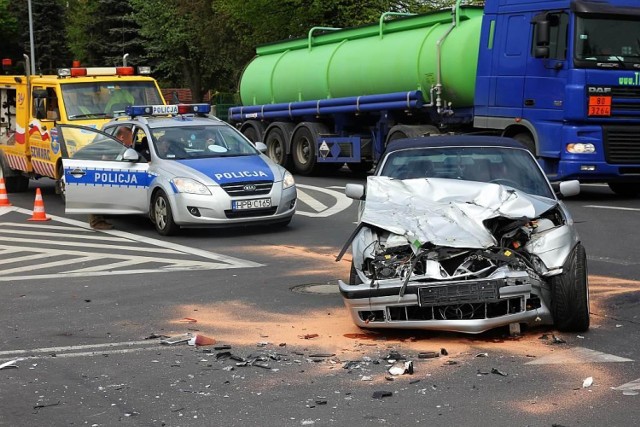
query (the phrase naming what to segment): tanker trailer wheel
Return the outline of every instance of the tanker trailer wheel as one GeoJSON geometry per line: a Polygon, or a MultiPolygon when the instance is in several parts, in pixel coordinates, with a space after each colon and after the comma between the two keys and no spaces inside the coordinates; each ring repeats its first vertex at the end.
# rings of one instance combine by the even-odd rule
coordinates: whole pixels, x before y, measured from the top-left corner
{"type": "Polygon", "coordinates": [[[294,132],[292,140],[292,157],[295,169],[300,175],[309,175],[313,173],[317,165],[316,139],[322,132],[322,125],[311,123],[300,123],[294,132]]]}
{"type": "Polygon", "coordinates": [[[441,134],[437,127],[430,125],[396,125],[391,128],[388,135],[386,143],[399,139],[421,137],[431,135],[441,134]]]}
{"type": "Polygon", "coordinates": [[[265,127],[263,123],[255,120],[251,120],[244,123],[241,130],[242,134],[253,143],[257,142],[261,142],[264,135],[265,127]]]}
{"type": "Polygon", "coordinates": [[[263,142],[267,145],[267,156],[273,160],[276,163],[285,168],[289,169],[291,165],[291,161],[290,157],[287,153],[287,144],[290,136],[293,129],[293,125],[288,123],[278,123],[268,127],[265,133],[263,142]]]}

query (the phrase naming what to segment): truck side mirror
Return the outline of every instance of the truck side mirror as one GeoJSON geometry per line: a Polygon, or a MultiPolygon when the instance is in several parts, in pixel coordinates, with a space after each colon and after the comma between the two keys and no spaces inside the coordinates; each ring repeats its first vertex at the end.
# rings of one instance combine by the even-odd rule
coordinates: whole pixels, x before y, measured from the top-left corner
{"type": "Polygon", "coordinates": [[[39,120],[47,119],[46,118],[46,110],[45,99],[43,98],[34,98],[34,109],[35,117],[39,120]]]}
{"type": "Polygon", "coordinates": [[[534,54],[535,58],[549,58],[550,54],[550,50],[548,46],[536,46],[534,50],[534,54]]]}
{"type": "Polygon", "coordinates": [[[550,34],[550,24],[548,20],[541,20],[536,23],[536,46],[545,46],[549,44],[550,34]]]}

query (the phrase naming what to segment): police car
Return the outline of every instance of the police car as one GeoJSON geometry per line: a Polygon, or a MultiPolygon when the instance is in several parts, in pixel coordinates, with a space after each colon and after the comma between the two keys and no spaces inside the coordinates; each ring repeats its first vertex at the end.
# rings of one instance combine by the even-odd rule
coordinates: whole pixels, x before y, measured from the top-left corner
{"type": "Polygon", "coordinates": [[[102,130],[72,125],[58,125],[56,137],[63,150],[65,213],[80,214],[85,213],[114,215],[121,214],[147,214],[161,235],[171,235],[183,227],[202,227],[259,224],[272,224],[287,226],[295,213],[297,193],[293,175],[264,155],[267,147],[261,143],[254,145],[233,127],[216,118],[209,116],[210,106],[206,104],[127,106],[126,114],[106,124],[102,130]],[[81,146],[76,141],[91,139],[91,144],[81,146]]]}

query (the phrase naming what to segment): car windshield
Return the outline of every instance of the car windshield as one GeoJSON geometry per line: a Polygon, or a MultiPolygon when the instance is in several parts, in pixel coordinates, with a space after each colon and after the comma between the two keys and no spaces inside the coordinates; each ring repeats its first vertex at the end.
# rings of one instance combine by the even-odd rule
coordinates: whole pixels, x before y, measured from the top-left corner
{"type": "Polygon", "coordinates": [[[183,159],[244,156],[260,154],[253,145],[232,127],[218,124],[213,125],[191,125],[154,128],[151,131],[155,151],[161,159],[183,159]]]}
{"type": "Polygon", "coordinates": [[[553,198],[553,193],[535,160],[529,153],[523,150],[497,147],[441,147],[437,148],[415,148],[395,151],[388,154],[383,161],[380,171],[378,175],[401,179],[424,178],[436,178],[455,179],[500,184],[512,187],[530,194],[553,198]]]}
{"type": "Polygon", "coordinates": [[[61,84],[61,90],[65,109],[69,120],[83,120],[95,118],[112,118],[116,113],[123,112],[128,105],[138,105],[163,104],[161,95],[153,82],[137,81],[133,82],[118,81],[114,82],[78,83],[61,84]]]}
{"type": "Polygon", "coordinates": [[[576,64],[583,67],[594,67],[602,63],[614,63],[623,68],[632,68],[640,62],[640,21],[635,17],[621,18],[595,18],[578,16],[576,20],[575,54],[576,64]]]}

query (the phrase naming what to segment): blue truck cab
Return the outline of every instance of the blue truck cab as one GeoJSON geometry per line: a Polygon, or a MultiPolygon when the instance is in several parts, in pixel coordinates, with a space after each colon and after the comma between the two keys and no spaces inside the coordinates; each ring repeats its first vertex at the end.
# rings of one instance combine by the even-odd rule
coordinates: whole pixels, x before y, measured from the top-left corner
{"type": "Polygon", "coordinates": [[[496,0],[486,2],[481,34],[473,117],[475,128],[502,129],[503,134],[518,139],[535,152],[550,179],[608,182],[613,191],[620,194],[636,194],[640,189],[640,3],[636,0],[496,0]]]}

